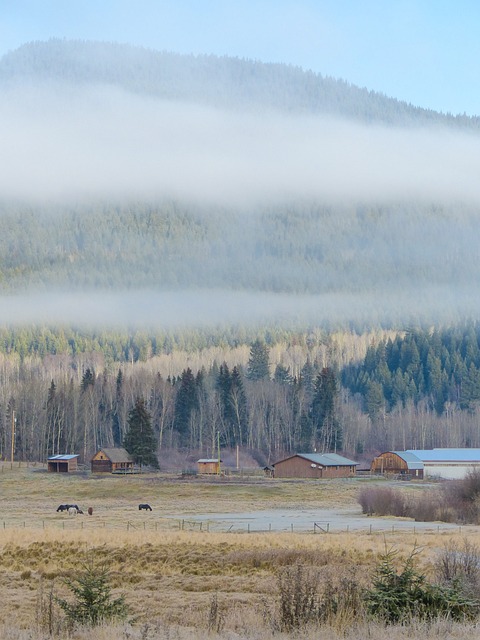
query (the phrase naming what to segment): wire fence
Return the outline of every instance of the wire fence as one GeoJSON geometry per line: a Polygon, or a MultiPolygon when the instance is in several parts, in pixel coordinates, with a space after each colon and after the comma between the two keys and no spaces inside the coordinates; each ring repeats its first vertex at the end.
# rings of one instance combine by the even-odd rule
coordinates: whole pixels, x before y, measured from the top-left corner
{"type": "Polygon", "coordinates": [[[213,533],[242,533],[246,534],[257,533],[287,533],[325,535],[346,533],[357,534],[438,534],[442,533],[455,534],[462,534],[469,530],[478,531],[478,527],[458,525],[430,523],[406,523],[378,526],[371,524],[367,526],[353,526],[323,521],[307,523],[293,523],[279,525],[275,523],[235,522],[165,518],[140,522],[135,520],[115,521],[109,521],[79,516],[72,517],[66,516],[61,519],[28,519],[23,520],[15,519],[1,521],[0,530],[22,529],[76,531],[121,530],[134,533],[175,531],[213,533]]]}

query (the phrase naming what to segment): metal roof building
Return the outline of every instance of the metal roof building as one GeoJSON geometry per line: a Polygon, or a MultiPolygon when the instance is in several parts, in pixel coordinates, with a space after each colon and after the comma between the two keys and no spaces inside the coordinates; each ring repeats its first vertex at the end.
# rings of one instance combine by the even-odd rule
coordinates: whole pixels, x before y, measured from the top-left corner
{"type": "Polygon", "coordinates": [[[430,450],[408,450],[408,452],[414,455],[421,460],[424,466],[424,478],[431,477],[437,477],[447,479],[460,479],[465,477],[468,472],[476,469],[480,470],[480,449],[476,448],[435,448],[430,450]]]}
{"type": "Polygon", "coordinates": [[[288,477],[321,479],[322,478],[330,478],[349,477],[355,475],[356,467],[358,463],[336,453],[298,453],[274,463],[274,477],[279,478],[288,478],[288,477]]]}
{"type": "Polygon", "coordinates": [[[382,453],[373,460],[371,467],[371,473],[409,475],[414,478],[423,479],[428,478],[461,479],[465,477],[467,473],[475,469],[480,470],[480,449],[472,448],[433,448],[435,449],[421,450],[391,451],[382,453]]]}
{"type": "Polygon", "coordinates": [[[59,455],[50,456],[47,461],[48,465],[48,472],[62,472],[66,473],[77,470],[77,464],[78,454],[67,454],[63,455],[57,454],[59,455]]]}

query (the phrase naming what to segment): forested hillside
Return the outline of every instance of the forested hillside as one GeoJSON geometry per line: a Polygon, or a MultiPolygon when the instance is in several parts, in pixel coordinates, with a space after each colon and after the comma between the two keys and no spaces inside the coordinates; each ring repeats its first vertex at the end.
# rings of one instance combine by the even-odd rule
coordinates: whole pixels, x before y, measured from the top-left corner
{"type": "Polygon", "coordinates": [[[328,77],[285,64],[268,64],[257,61],[209,55],[190,56],[144,49],[123,44],[59,40],[53,39],[47,42],[30,42],[0,59],[0,83],[11,85],[26,80],[57,80],[78,84],[103,84],[121,87],[128,91],[178,101],[185,101],[238,109],[260,109],[271,108],[292,113],[333,114],[370,122],[407,125],[444,124],[476,129],[480,126],[479,119],[436,112],[416,107],[372,91],[352,85],[345,81],[328,77]]]}
{"type": "Polygon", "coordinates": [[[439,114],[292,66],[210,56],[184,56],[115,44],[56,40],[28,44],[0,59],[0,127],[2,167],[0,193],[0,456],[9,457],[13,411],[16,417],[15,457],[27,461],[66,451],[79,453],[85,463],[97,447],[123,443],[130,410],[141,397],[150,416],[162,463],[174,450],[186,457],[212,454],[219,433],[224,451],[240,448],[262,464],[299,449],[335,450],[366,458],[382,449],[445,446],[480,446],[478,419],[480,352],[477,319],[480,308],[480,262],[477,238],[480,209],[478,118],[439,114]]]}
{"type": "Polygon", "coordinates": [[[196,288],[284,292],[301,294],[338,293],[381,291],[386,293],[418,288],[455,286],[459,281],[472,286],[480,278],[478,252],[473,246],[479,212],[476,208],[440,206],[418,208],[416,204],[393,205],[323,206],[318,204],[283,206],[258,212],[250,217],[225,210],[205,210],[172,202],[155,204],[100,204],[86,208],[67,209],[55,207],[3,207],[0,216],[0,291],[11,292],[36,288],[82,290],[97,288],[123,290],[138,288],[161,290],[196,288]],[[465,250],[460,257],[460,246],[465,250]]]}

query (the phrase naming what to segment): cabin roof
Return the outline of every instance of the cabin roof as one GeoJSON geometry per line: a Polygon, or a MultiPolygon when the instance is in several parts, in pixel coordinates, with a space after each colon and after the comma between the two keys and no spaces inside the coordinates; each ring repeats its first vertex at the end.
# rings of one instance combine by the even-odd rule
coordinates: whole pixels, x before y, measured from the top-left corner
{"type": "Polygon", "coordinates": [[[68,461],[79,457],[79,455],[77,454],[59,454],[48,457],[48,461],[68,461]]]}
{"type": "Polygon", "coordinates": [[[101,448],[99,451],[103,452],[111,462],[115,463],[126,462],[134,462],[133,458],[125,449],[120,447],[114,448],[101,448]]]}

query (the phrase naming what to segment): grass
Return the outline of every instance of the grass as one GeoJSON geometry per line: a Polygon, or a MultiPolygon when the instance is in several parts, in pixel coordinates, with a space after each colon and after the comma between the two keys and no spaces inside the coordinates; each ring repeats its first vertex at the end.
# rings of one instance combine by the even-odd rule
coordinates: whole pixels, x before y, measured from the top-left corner
{"type": "MultiPolygon", "coordinates": [[[[415,545],[423,547],[420,562],[428,574],[432,572],[436,553],[450,541],[459,539],[459,533],[399,533],[395,534],[335,533],[324,535],[280,533],[249,534],[182,531],[177,529],[143,530],[139,524],[159,517],[158,512],[191,514],[218,511],[230,512],[259,509],[355,505],[361,481],[283,481],[181,480],[169,476],[145,475],[133,477],[49,474],[36,467],[10,467],[6,465],[0,476],[1,507],[8,526],[0,527],[0,638],[22,640],[21,630],[35,630],[39,616],[39,593],[52,588],[60,595],[66,595],[61,576],[74,573],[83,559],[90,553],[109,560],[114,594],[124,593],[136,622],[134,626],[101,629],[83,637],[80,630],[74,638],[131,638],[206,638],[211,627],[212,598],[216,598],[217,632],[235,632],[240,637],[271,637],[274,613],[278,570],[299,563],[317,569],[321,579],[345,575],[354,569],[359,581],[367,581],[385,544],[396,546],[399,562],[409,555],[415,545]],[[93,506],[93,517],[81,516],[89,528],[78,528],[78,519],[56,512],[56,506],[66,502],[78,503],[86,513],[87,506],[93,506]],[[138,502],[149,502],[154,508],[152,514],[138,511],[138,502]],[[126,530],[124,523],[129,519],[139,526],[126,530]],[[22,526],[31,519],[38,521],[36,527],[22,526]]],[[[476,528],[463,532],[475,542],[476,528]]],[[[373,627],[368,630],[369,637],[377,638],[373,627]]],[[[430,631],[423,630],[422,636],[428,640],[430,631]]],[[[391,632],[390,638],[404,637],[391,632]]],[[[324,637],[317,629],[315,638],[324,637]]]]}

